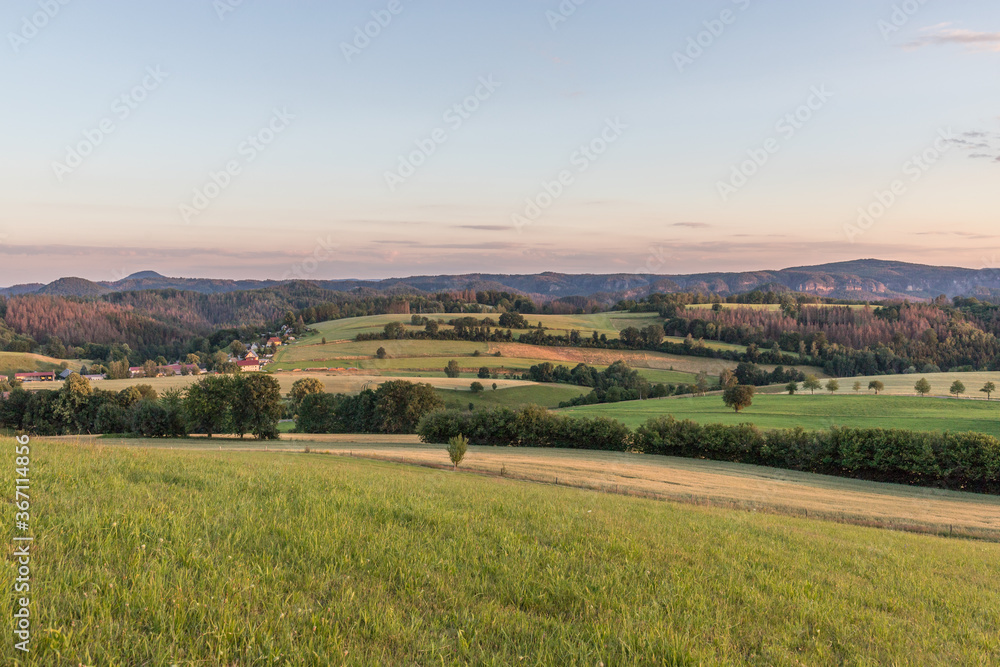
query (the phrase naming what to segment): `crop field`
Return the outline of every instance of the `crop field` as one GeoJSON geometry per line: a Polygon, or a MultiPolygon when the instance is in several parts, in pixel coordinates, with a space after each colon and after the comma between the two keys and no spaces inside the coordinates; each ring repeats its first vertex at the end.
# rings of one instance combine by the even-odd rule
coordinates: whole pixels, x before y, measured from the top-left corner
{"type": "MultiPolygon", "coordinates": [[[[36,544],[33,664],[366,664],[797,665],[808,664],[985,665],[1000,659],[1000,545],[890,531],[768,514],[681,505],[485,476],[317,454],[153,449],[49,441],[34,449],[32,513],[36,544]]],[[[1,585],[11,588],[15,564],[6,558],[1,585]]],[[[5,664],[15,664],[11,641],[0,649],[5,664]]],[[[3,505],[4,525],[11,526],[13,505],[3,505]]],[[[12,599],[0,603],[10,619],[12,599]]]]}
{"type": "Polygon", "coordinates": [[[720,396],[686,397],[585,406],[566,409],[565,414],[590,417],[603,416],[617,419],[634,428],[651,418],[672,415],[678,419],[689,419],[702,424],[716,423],[729,424],[751,423],[765,429],[801,427],[808,430],[818,430],[838,426],[866,428],[896,428],[920,431],[978,431],[1000,437],[1000,401],[994,402],[895,396],[814,395],[758,395],[753,400],[753,406],[738,414],[724,405],[720,396]]]}
{"type": "MultiPolygon", "coordinates": [[[[306,370],[310,368],[355,368],[367,371],[405,375],[438,374],[450,359],[457,359],[466,375],[474,375],[479,366],[523,372],[531,366],[547,362],[572,366],[583,362],[602,370],[616,361],[623,360],[651,381],[677,384],[694,382],[698,373],[705,372],[714,380],[723,369],[735,369],[736,362],[701,357],[641,351],[539,346],[516,343],[479,343],[468,341],[404,340],[358,342],[352,339],[359,332],[378,332],[389,322],[406,322],[409,318],[401,314],[339,320],[313,325],[320,332],[301,339],[279,349],[269,370],[306,370]],[[376,353],[379,348],[385,348],[387,359],[377,359],[376,353]]],[[[642,326],[660,320],[655,314],[637,313],[603,313],[591,315],[533,315],[528,318],[530,322],[540,321],[554,333],[564,333],[574,328],[586,333],[595,330],[615,338],[620,330],[628,326],[642,326]]],[[[742,346],[707,341],[705,345],[717,349],[746,350],[742,346]]],[[[802,367],[804,371],[825,377],[819,368],[802,367]]],[[[447,320],[457,316],[437,314],[429,316],[447,320]]],[[[681,338],[668,338],[673,342],[682,342],[681,338]]]]}

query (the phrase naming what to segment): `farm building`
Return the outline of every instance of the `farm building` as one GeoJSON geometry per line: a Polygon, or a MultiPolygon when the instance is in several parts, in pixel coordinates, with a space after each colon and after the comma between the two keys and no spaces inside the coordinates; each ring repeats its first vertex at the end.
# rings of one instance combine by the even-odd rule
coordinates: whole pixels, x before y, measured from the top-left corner
{"type": "Polygon", "coordinates": [[[253,359],[245,359],[247,360],[237,361],[236,364],[239,368],[241,372],[259,372],[261,369],[259,360],[253,359]]]}
{"type": "Polygon", "coordinates": [[[23,382],[33,382],[56,381],[56,374],[52,371],[47,372],[19,373],[15,374],[15,380],[23,382]]]}

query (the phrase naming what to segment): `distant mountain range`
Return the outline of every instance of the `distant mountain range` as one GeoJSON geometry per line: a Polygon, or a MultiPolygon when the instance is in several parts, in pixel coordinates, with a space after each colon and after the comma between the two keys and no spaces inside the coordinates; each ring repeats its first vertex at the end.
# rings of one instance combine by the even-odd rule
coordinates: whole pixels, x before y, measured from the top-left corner
{"type": "MultiPolygon", "coordinates": [[[[798,292],[825,297],[864,300],[896,299],[927,300],[943,294],[949,297],[958,296],[1000,297],[1000,269],[973,269],[919,265],[893,261],[867,259],[812,266],[751,272],[678,275],[604,274],[568,274],[548,272],[528,275],[479,274],[425,276],[380,280],[318,280],[311,283],[322,289],[346,292],[362,289],[383,293],[430,293],[466,290],[496,290],[522,293],[541,301],[570,297],[587,297],[612,303],[624,298],[639,298],[655,292],[697,291],[725,295],[747,292],[756,289],[798,292]]],[[[0,289],[0,295],[13,296],[24,294],[82,297],[99,297],[110,293],[168,289],[213,294],[270,288],[285,284],[281,281],[169,278],[152,271],[144,271],[115,282],[94,282],[79,278],[63,278],[46,285],[26,284],[0,289]]]]}

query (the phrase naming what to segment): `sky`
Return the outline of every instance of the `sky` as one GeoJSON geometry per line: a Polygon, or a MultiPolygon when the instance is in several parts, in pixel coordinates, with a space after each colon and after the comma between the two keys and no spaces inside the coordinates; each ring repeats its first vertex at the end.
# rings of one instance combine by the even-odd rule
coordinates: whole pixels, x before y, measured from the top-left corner
{"type": "Polygon", "coordinates": [[[175,0],[153,4],[118,0],[7,0],[0,8],[0,285],[50,281],[68,275],[109,282],[146,269],[172,276],[224,278],[376,278],[448,273],[677,273],[758,270],[870,257],[975,268],[1000,267],[1000,87],[1000,5],[993,0],[842,0],[835,3],[747,0],[636,1],[632,0],[363,0],[355,1],[175,0]]]}

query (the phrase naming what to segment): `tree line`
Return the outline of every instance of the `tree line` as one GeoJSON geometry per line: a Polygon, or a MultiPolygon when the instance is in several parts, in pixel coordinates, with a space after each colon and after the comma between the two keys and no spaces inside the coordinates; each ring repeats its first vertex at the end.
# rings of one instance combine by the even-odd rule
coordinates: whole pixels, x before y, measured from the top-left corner
{"type": "Polygon", "coordinates": [[[169,390],[160,395],[148,385],[139,385],[116,392],[93,388],[87,379],[74,373],[56,390],[27,391],[22,388],[13,388],[8,398],[0,401],[0,427],[41,435],[104,434],[129,434],[145,437],[183,437],[193,434],[215,435],[222,434],[250,435],[259,439],[277,439],[277,425],[285,410],[278,381],[270,376],[255,373],[209,376],[190,386],[185,390],[169,390]]]}
{"type": "Polygon", "coordinates": [[[1000,494],[1000,439],[981,433],[925,433],[894,429],[835,428],[827,431],[783,430],[763,431],[750,424],[731,426],[719,424],[702,425],[669,417],[651,419],[634,431],[617,421],[608,418],[584,419],[557,415],[535,406],[518,409],[506,408],[468,412],[450,410],[431,413],[422,419],[416,430],[424,442],[443,445],[459,435],[466,437],[471,445],[507,447],[547,447],[617,451],[735,462],[878,481],[1000,494]]]}

